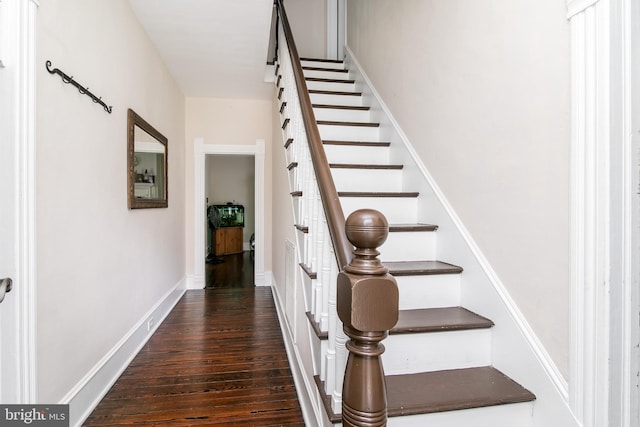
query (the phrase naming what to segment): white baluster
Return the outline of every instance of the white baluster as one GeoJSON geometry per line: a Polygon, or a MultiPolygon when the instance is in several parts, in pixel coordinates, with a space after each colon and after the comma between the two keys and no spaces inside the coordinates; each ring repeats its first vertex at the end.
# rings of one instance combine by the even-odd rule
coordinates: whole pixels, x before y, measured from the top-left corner
{"type": "Polygon", "coordinates": [[[333,261],[331,251],[331,240],[326,219],[323,214],[322,228],[324,236],[322,244],[322,262],[320,270],[322,273],[322,286],[323,290],[322,299],[322,305],[320,321],[320,329],[323,331],[329,331],[329,296],[331,288],[336,288],[336,280],[331,278],[331,266],[333,261]]]}
{"type": "Polygon", "coordinates": [[[329,281],[332,285],[328,287],[329,289],[328,303],[329,307],[328,332],[328,347],[326,356],[327,362],[327,376],[325,382],[325,393],[330,396],[333,396],[333,392],[335,388],[336,375],[336,344],[337,340],[336,333],[339,321],[337,314],[337,288],[336,284],[338,268],[335,258],[335,253],[332,246],[330,245],[329,255],[331,260],[330,264],[329,281]]]}

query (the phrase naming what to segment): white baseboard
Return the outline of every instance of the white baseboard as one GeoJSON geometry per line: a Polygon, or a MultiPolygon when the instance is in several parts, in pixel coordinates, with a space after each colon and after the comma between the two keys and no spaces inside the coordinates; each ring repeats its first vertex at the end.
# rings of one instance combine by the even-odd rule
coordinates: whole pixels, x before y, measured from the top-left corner
{"type": "Polygon", "coordinates": [[[150,310],[132,328],[87,374],[59,403],[70,405],[70,425],[79,427],[91,413],[126,368],[180,299],[186,290],[187,279],[182,279],[150,310]],[[155,321],[153,325],[148,331],[148,322],[151,318],[155,321]]]}
{"type": "MultiPolygon", "coordinates": [[[[321,418],[318,408],[313,405],[312,395],[314,397],[317,393],[315,384],[311,384],[304,373],[302,359],[294,342],[294,338],[291,330],[285,318],[284,310],[277,286],[271,286],[274,301],[282,333],[286,351],[295,385],[304,420],[307,427],[317,427],[321,418]]],[[[274,285],[276,280],[271,280],[274,285]]]]}
{"type": "Polygon", "coordinates": [[[204,284],[205,278],[201,275],[191,274],[186,277],[186,289],[189,290],[198,289],[202,289],[205,287],[204,284]]]}
{"type": "Polygon", "coordinates": [[[271,271],[266,271],[262,274],[258,272],[255,273],[255,285],[258,286],[272,286],[273,280],[273,275],[271,271]]]}

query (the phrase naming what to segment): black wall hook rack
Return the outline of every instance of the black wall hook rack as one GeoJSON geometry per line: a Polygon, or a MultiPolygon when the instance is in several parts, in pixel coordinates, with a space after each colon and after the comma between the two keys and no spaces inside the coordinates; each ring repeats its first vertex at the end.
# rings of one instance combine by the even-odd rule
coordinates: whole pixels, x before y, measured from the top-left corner
{"type": "Polygon", "coordinates": [[[107,106],[101,97],[97,97],[86,88],[81,85],[73,79],[73,76],[69,76],[58,68],[51,69],[52,62],[48,60],[46,62],[46,67],[47,71],[51,74],[59,74],[63,82],[67,84],[71,84],[77,88],[81,94],[84,94],[88,96],[92,99],[94,103],[97,103],[103,106],[104,110],[110,114],[112,113],[112,106],[107,106]]]}

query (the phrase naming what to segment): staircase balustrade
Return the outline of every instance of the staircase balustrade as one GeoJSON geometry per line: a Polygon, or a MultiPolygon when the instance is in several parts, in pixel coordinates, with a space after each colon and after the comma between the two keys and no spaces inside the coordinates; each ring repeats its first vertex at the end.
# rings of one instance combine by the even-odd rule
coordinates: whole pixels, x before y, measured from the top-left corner
{"type": "Polygon", "coordinates": [[[388,223],[381,213],[371,210],[356,211],[346,221],[333,180],[313,111],[302,68],[288,20],[281,0],[276,0],[279,15],[277,40],[278,78],[280,110],[289,121],[283,129],[289,173],[289,182],[294,200],[294,217],[299,230],[304,230],[297,246],[300,261],[305,271],[315,273],[315,278],[310,277],[311,292],[307,308],[320,330],[328,333],[327,347],[319,367],[319,375],[324,385],[326,395],[331,396],[331,406],[334,413],[343,413],[343,425],[348,426],[386,426],[386,396],[383,371],[380,356],[385,348],[379,343],[398,320],[398,292],[396,283],[377,258],[377,248],[387,239],[388,223]]]}

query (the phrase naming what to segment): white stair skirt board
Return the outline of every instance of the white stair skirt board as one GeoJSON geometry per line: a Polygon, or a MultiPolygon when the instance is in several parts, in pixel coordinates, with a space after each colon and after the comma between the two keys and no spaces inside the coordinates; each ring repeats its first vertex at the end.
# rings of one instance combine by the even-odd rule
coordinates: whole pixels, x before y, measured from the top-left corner
{"type": "Polygon", "coordinates": [[[403,276],[395,277],[399,290],[399,310],[419,309],[427,307],[431,308],[460,306],[460,274],[439,274],[437,275],[409,276],[403,276]]]}
{"type": "Polygon", "coordinates": [[[471,330],[389,335],[383,342],[385,349],[382,357],[385,375],[405,374],[443,370],[491,365],[491,329],[475,329],[471,330]]]}
{"type": "Polygon", "coordinates": [[[362,141],[378,141],[379,135],[379,127],[356,126],[334,125],[328,125],[320,124],[318,127],[322,140],[362,141]]]}
{"type": "MultiPolygon", "coordinates": [[[[355,91],[355,83],[337,82],[325,82],[319,81],[307,80],[306,83],[308,89],[311,90],[339,91],[346,91],[348,92],[355,91]]],[[[339,78],[334,80],[346,80],[346,76],[345,78],[339,78]]]]}
{"type": "Polygon", "coordinates": [[[310,93],[310,99],[313,104],[328,104],[332,105],[353,106],[362,106],[362,96],[352,95],[340,95],[330,94],[314,93],[310,93]]]}
{"type": "Polygon", "coordinates": [[[305,60],[301,60],[302,67],[311,67],[331,69],[344,69],[344,63],[319,61],[314,61],[313,59],[305,60]]]}
{"type": "Polygon", "coordinates": [[[356,158],[358,162],[377,165],[388,164],[390,151],[388,147],[381,146],[355,145],[342,145],[324,144],[324,149],[329,163],[352,163],[356,158]]]}
{"type": "MultiPolygon", "coordinates": [[[[402,170],[382,169],[363,169],[341,168],[331,168],[332,175],[337,191],[359,192],[366,191],[373,191],[394,192],[402,191],[402,170]]],[[[360,161],[360,159],[352,159],[352,161],[360,161]]]]}
{"type": "Polygon", "coordinates": [[[413,223],[417,222],[417,198],[397,197],[339,197],[345,216],[346,217],[356,210],[365,208],[374,209],[383,213],[389,223],[413,223]]]}
{"type": "Polygon", "coordinates": [[[277,285],[273,279],[272,284],[273,296],[280,325],[284,341],[285,348],[291,369],[304,420],[306,426],[318,426],[316,421],[321,415],[321,406],[314,397],[315,392],[315,385],[310,377],[304,369],[303,357],[299,352],[299,348],[296,342],[294,334],[295,327],[292,328],[287,321],[284,304],[277,285]]]}
{"type": "MultiPolygon", "coordinates": [[[[391,427],[506,427],[533,427],[532,415],[534,403],[528,402],[526,403],[520,403],[454,411],[450,411],[427,414],[397,417],[389,417],[387,425],[391,427]]],[[[562,427],[550,425],[546,427],[562,427]]]]}
{"type": "Polygon", "coordinates": [[[437,257],[436,245],[437,237],[437,232],[424,231],[426,232],[391,232],[383,245],[378,248],[382,262],[401,261],[435,260],[437,257]]]}
{"type": "Polygon", "coordinates": [[[336,108],[314,108],[314,113],[316,120],[350,121],[353,122],[370,122],[370,111],[368,110],[342,109],[336,108]]]}

